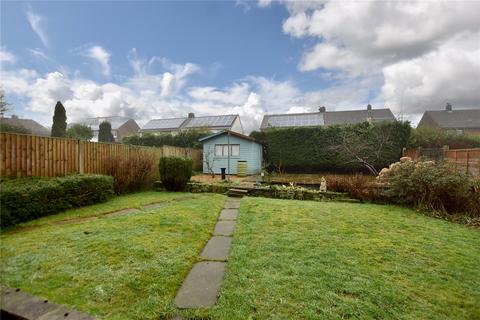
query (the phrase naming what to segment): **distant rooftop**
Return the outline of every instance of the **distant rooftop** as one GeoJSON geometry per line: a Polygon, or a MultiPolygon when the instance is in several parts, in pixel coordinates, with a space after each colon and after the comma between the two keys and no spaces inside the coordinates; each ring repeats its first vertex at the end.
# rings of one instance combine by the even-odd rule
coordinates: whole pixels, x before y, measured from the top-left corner
{"type": "Polygon", "coordinates": [[[148,122],[142,127],[141,131],[173,131],[183,129],[206,128],[211,128],[226,129],[230,128],[238,117],[238,115],[230,115],[208,116],[197,117],[191,112],[188,117],[182,118],[158,119],[153,119],[148,122]]]}
{"type": "Polygon", "coordinates": [[[428,118],[442,128],[449,129],[480,128],[480,109],[455,109],[448,103],[444,110],[429,111],[425,111],[421,121],[421,123],[424,118],[428,118]]]}
{"type": "Polygon", "coordinates": [[[390,109],[386,108],[382,109],[374,109],[368,104],[367,109],[363,110],[333,111],[326,111],[325,107],[319,108],[319,112],[309,113],[286,114],[266,115],[264,117],[261,125],[261,129],[265,129],[271,127],[307,127],[329,125],[352,124],[368,121],[372,122],[391,121],[396,119],[390,109]]]}
{"type": "Polygon", "coordinates": [[[48,136],[50,135],[50,130],[46,128],[37,122],[31,119],[23,119],[16,117],[18,116],[13,116],[10,118],[4,117],[0,118],[0,122],[3,124],[8,124],[14,126],[19,126],[24,128],[30,131],[33,135],[37,135],[48,136]]]}
{"type": "Polygon", "coordinates": [[[126,122],[131,119],[131,118],[120,116],[112,116],[108,117],[103,117],[87,118],[80,121],[76,122],[90,127],[93,131],[99,130],[99,126],[101,122],[107,121],[110,123],[113,130],[116,130],[126,122]]]}

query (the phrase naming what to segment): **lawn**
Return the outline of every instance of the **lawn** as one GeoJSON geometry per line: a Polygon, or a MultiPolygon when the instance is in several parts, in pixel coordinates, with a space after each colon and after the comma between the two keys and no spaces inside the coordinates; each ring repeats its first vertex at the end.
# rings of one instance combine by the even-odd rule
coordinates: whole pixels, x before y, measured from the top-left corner
{"type": "Polygon", "coordinates": [[[98,317],[108,319],[151,319],[176,312],[172,302],[178,288],[210,236],[225,199],[222,195],[195,195],[191,194],[147,192],[115,198],[109,202],[69,211],[27,223],[18,228],[8,231],[1,236],[2,259],[1,264],[2,284],[21,289],[56,303],[65,304],[98,317]],[[120,216],[108,216],[103,214],[117,210],[135,207],[159,201],[165,202],[163,207],[120,216]]]}
{"type": "Polygon", "coordinates": [[[479,230],[423,216],[405,208],[366,204],[330,203],[254,198],[242,199],[239,219],[228,266],[228,270],[218,305],[210,312],[213,317],[219,319],[333,319],[353,318],[366,319],[480,319],[480,234],[479,230]]]}
{"type": "Polygon", "coordinates": [[[2,234],[2,283],[20,288],[58,303],[67,304],[103,319],[165,319],[177,314],[198,319],[341,319],[346,318],[373,319],[480,319],[480,230],[424,216],[406,208],[382,205],[247,198],[242,199],[239,217],[219,301],[214,308],[201,310],[178,310],[172,305],[175,294],[209,237],[225,199],[222,195],[149,192],[118,197],[108,202],[33,221],[2,234]],[[164,200],[164,207],[121,216],[108,216],[103,213],[164,200]]]}

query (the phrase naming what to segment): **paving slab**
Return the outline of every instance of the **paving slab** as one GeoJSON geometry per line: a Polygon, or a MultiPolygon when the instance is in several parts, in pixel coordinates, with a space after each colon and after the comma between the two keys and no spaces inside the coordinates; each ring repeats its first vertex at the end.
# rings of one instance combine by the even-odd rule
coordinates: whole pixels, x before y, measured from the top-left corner
{"type": "Polygon", "coordinates": [[[238,215],[238,209],[223,209],[219,217],[219,220],[236,220],[238,215]]]}
{"type": "Polygon", "coordinates": [[[146,205],[145,205],[141,208],[148,210],[155,209],[166,206],[166,203],[165,202],[162,202],[158,203],[154,203],[146,205]]]}
{"type": "Polygon", "coordinates": [[[179,308],[206,308],[214,306],[217,300],[218,292],[222,282],[225,270],[225,262],[209,262],[199,262],[195,264],[180,288],[174,301],[175,305],[179,308]]]}
{"type": "Polygon", "coordinates": [[[215,227],[213,235],[216,236],[232,236],[235,228],[236,221],[230,220],[220,220],[222,221],[218,221],[215,227]]]}
{"type": "Polygon", "coordinates": [[[240,202],[238,201],[233,201],[229,199],[230,200],[227,200],[224,206],[225,209],[239,209],[240,205],[240,202]]]}
{"type": "Polygon", "coordinates": [[[107,217],[111,217],[122,216],[127,215],[133,213],[137,213],[141,211],[138,209],[132,208],[128,208],[130,209],[125,209],[113,212],[105,215],[107,217]]]}
{"type": "Polygon", "coordinates": [[[213,236],[209,241],[203,250],[200,257],[201,259],[210,260],[225,261],[228,259],[228,255],[232,241],[232,237],[220,236],[213,236]]]}
{"type": "Polygon", "coordinates": [[[62,319],[83,320],[94,320],[94,318],[86,314],[73,310],[61,305],[54,304],[40,298],[18,290],[9,288],[2,288],[1,299],[1,311],[13,318],[18,319],[52,320],[62,319]]]}

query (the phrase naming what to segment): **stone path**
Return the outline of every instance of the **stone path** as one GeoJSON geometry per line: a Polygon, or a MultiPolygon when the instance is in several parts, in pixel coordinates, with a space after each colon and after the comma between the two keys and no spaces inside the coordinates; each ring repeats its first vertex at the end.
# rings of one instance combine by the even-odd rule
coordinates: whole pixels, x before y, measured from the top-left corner
{"type": "Polygon", "coordinates": [[[223,278],[234,231],[241,199],[237,198],[229,197],[226,202],[215,227],[212,238],[208,242],[201,253],[200,258],[202,261],[195,264],[184,281],[174,301],[175,305],[179,308],[206,308],[214,306],[217,300],[219,289],[222,283],[223,278]]]}
{"type": "Polygon", "coordinates": [[[96,319],[88,315],[66,307],[62,305],[54,304],[47,301],[21,291],[18,289],[14,289],[2,287],[1,292],[1,317],[7,319],[47,320],[58,320],[62,319],[69,320],[94,320],[96,319]]]}

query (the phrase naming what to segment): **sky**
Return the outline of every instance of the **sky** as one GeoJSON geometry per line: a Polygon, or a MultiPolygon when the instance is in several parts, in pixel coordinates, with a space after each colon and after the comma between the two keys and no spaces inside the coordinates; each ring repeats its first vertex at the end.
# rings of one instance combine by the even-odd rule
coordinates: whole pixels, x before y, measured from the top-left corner
{"type": "Polygon", "coordinates": [[[86,1],[80,2],[0,1],[0,85],[13,109],[7,115],[15,114],[50,126],[56,100],[62,101],[67,111],[68,123],[88,117],[121,115],[133,118],[141,125],[154,118],[184,117],[192,111],[197,115],[239,114],[246,132],[257,129],[264,114],[307,112],[317,111],[319,106],[326,106],[327,110],[364,109],[369,102],[375,108],[389,107],[397,117],[417,123],[424,110],[442,110],[448,101],[457,109],[480,108],[480,1],[298,1],[181,1],[117,2],[86,1]]]}

